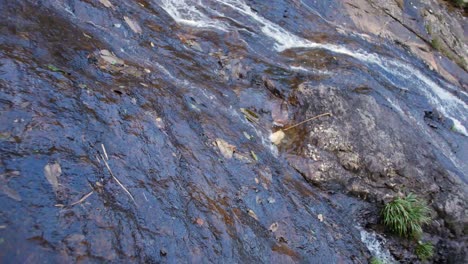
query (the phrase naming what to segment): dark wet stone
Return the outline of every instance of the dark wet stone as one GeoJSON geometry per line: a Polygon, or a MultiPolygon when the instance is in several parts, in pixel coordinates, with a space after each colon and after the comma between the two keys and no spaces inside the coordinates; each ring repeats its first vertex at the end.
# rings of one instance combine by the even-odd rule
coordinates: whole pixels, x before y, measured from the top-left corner
{"type": "MultiPolygon", "coordinates": [[[[435,261],[459,262],[465,257],[466,201],[466,166],[456,166],[455,161],[466,160],[466,137],[451,130],[454,125],[440,112],[436,112],[430,101],[403,76],[386,72],[371,63],[321,48],[294,48],[277,52],[275,40],[261,32],[265,25],[214,0],[207,0],[201,9],[216,8],[215,25],[225,24],[234,29],[227,31],[177,24],[161,6],[161,1],[131,1],[111,0],[112,7],[105,1],[12,1],[0,0],[0,181],[4,186],[0,188],[0,263],[136,262],[157,263],[165,260],[172,263],[196,262],[253,263],[365,263],[371,256],[356,226],[363,225],[382,233],[378,211],[382,203],[399,192],[412,191],[430,201],[436,222],[426,230],[438,247],[435,261]],[[333,117],[318,119],[285,132],[287,136],[277,148],[269,143],[268,136],[274,126],[284,128],[323,112],[333,112],[333,117]],[[52,185],[44,174],[47,164],[60,164],[61,172],[52,185]],[[233,155],[224,155],[215,143],[219,139],[229,142],[233,155]],[[124,21],[124,16],[138,24],[141,30],[124,21]],[[425,121],[438,128],[426,131],[425,121]],[[391,102],[401,103],[400,109],[391,102]]],[[[358,30],[349,16],[344,16],[347,5],[344,1],[245,1],[254,13],[307,40],[335,45],[407,62],[437,84],[445,84],[442,79],[404,49],[358,30]]],[[[390,249],[398,259],[409,262],[415,260],[411,245],[390,236],[390,249]]],[[[441,65],[452,73],[463,83],[468,77],[454,65],[441,65]]],[[[467,98],[458,86],[442,87],[465,103],[467,98]]],[[[408,15],[421,19],[421,13],[409,9],[407,0],[402,7],[408,15]]],[[[463,53],[456,43],[454,53],[463,53]]]]}

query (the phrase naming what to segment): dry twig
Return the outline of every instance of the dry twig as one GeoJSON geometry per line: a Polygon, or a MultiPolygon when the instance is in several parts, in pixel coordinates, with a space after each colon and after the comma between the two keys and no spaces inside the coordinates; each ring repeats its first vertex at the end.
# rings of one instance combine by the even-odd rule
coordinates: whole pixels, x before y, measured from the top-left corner
{"type": "Polygon", "coordinates": [[[104,155],[104,157],[107,159],[105,160],[109,160],[107,153],[107,152],[104,145],[102,144],[101,143],[101,147],[103,151],[104,155]]]}
{"type": "Polygon", "coordinates": [[[136,206],[136,202],[134,198],[130,192],[128,190],[116,177],[113,173],[109,165],[102,155],[101,154],[101,158],[103,161],[110,174],[112,177],[124,191],[128,194],[135,204],[136,206]]]}
{"type": "Polygon", "coordinates": [[[79,204],[83,202],[89,197],[93,194],[94,191],[90,191],[89,193],[85,195],[79,200],[71,204],[70,206],[73,206],[79,204]]]}
{"type": "Polygon", "coordinates": [[[283,132],[293,128],[312,120],[320,117],[327,116],[332,116],[332,114],[328,112],[329,113],[324,113],[305,120],[296,124],[291,126],[284,129],[281,129],[271,134],[270,135],[270,141],[276,145],[279,145],[284,138],[286,134],[283,132]]]}
{"type": "Polygon", "coordinates": [[[315,119],[325,116],[331,116],[332,114],[328,112],[329,113],[324,113],[313,117],[305,120],[296,124],[291,126],[284,129],[282,130],[285,131],[286,131],[293,128],[298,126],[302,124],[312,120],[315,119]]]}

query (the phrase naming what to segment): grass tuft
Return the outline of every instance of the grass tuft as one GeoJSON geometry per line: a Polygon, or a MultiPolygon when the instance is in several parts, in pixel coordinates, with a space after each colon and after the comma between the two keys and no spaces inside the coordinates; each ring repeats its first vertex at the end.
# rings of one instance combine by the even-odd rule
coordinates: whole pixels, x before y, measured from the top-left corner
{"type": "Polygon", "coordinates": [[[434,246],[430,243],[425,243],[419,242],[418,247],[417,245],[416,250],[415,252],[419,259],[423,261],[425,261],[433,257],[434,253],[434,246]]]}
{"type": "Polygon", "coordinates": [[[399,197],[388,203],[384,207],[382,211],[383,221],[384,225],[393,232],[403,237],[409,237],[418,238],[422,233],[422,225],[429,222],[429,209],[425,203],[414,195],[410,193],[405,197],[399,197]]]}
{"type": "Polygon", "coordinates": [[[467,3],[463,0],[451,0],[451,1],[455,6],[463,8],[467,6],[467,3]]]}

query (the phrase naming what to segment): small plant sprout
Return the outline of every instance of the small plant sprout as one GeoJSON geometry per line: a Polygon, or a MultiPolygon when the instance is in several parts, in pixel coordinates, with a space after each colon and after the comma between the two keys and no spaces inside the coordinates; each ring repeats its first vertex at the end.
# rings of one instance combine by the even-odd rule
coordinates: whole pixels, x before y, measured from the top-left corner
{"type": "Polygon", "coordinates": [[[425,261],[433,257],[434,253],[434,247],[431,243],[425,242],[424,243],[420,241],[419,241],[415,252],[417,256],[420,260],[425,261]]]}

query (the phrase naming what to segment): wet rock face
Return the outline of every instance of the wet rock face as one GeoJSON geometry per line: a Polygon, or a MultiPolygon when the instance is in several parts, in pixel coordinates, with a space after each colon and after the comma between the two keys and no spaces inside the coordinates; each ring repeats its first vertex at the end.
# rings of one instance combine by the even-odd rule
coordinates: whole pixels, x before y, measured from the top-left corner
{"type": "MultiPolygon", "coordinates": [[[[428,225],[429,232],[443,244],[450,244],[450,251],[457,252],[466,245],[464,239],[468,223],[466,201],[467,195],[465,186],[457,176],[448,171],[435,155],[439,150],[431,144],[431,139],[413,127],[413,125],[399,115],[392,108],[378,103],[378,96],[359,94],[340,88],[320,85],[316,86],[304,84],[298,88],[304,110],[302,115],[306,117],[329,111],[335,114],[333,118],[321,120],[318,124],[309,127],[311,133],[295,140],[301,140],[307,147],[302,152],[302,159],[294,155],[290,155],[290,164],[300,171],[312,183],[326,189],[339,189],[370,201],[382,202],[400,193],[412,192],[429,201],[434,211],[434,220],[442,222],[443,227],[434,228],[428,225]],[[443,241],[448,236],[452,241],[443,241]]],[[[459,258],[464,259],[462,254],[459,258]]]]}
{"type": "MultiPolygon", "coordinates": [[[[439,260],[463,259],[466,219],[466,183],[468,146],[463,128],[467,126],[466,97],[458,86],[450,84],[423,65],[416,57],[390,42],[345,30],[352,20],[342,15],[346,3],[339,1],[244,1],[240,0],[170,1],[73,0],[61,1],[0,1],[0,85],[0,262],[104,262],[351,263],[366,263],[372,255],[362,241],[358,224],[378,227],[378,205],[399,192],[412,191],[426,198],[434,208],[436,221],[427,229],[437,247],[439,260]],[[325,112],[334,114],[286,131],[291,125],[325,112]],[[274,146],[268,138],[273,129],[284,129],[285,137],[274,146]]],[[[395,242],[392,252],[402,260],[415,261],[414,253],[395,242]]]]}
{"type": "MultiPolygon", "coordinates": [[[[0,175],[0,262],[142,262],[146,263],[175,262],[283,263],[300,262],[318,263],[363,262],[370,257],[351,218],[364,203],[348,197],[335,198],[311,186],[277,154],[266,138],[270,127],[264,124],[273,102],[285,105],[271,95],[272,84],[264,89],[262,76],[273,76],[266,71],[276,70],[259,57],[241,58],[245,51],[227,36],[190,36],[189,31],[177,36],[174,31],[182,31],[157,4],[144,2],[109,1],[0,1],[0,14],[5,17],[0,28],[0,156],[1,160],[0,175]],[[242,113],[247,113],[256,123],[250,123],[242,113]]],[[[279,113],[279,119],[288,117],[279,113]]]]}

